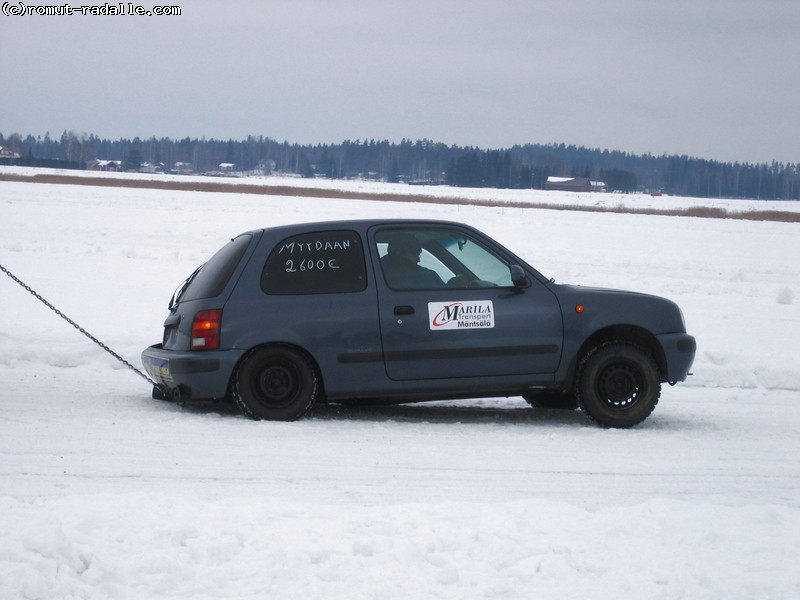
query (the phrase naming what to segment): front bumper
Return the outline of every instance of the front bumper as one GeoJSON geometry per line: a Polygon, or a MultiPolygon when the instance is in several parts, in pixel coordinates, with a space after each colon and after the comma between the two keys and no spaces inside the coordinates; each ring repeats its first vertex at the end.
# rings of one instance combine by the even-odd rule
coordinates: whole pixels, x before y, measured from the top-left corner
{"type": "Polygon", "coordinates": [[[685,380],[688,376],[696,354],[696,341],[694,337],[685,333],[674,333],[672,334],[662,334],[656,336],[661,346],[664,355],[666,371],[665,372],[665,380],[671,383],[685,380]]]}
{"type": "Polygon", "coordinates": [[[144,368],[155,382],[170,392],[173,397],[183,401],[194,400],[214,400],[224,398],[227,393],[231,375],[243,352],[234,350],[193,352],[180,352],[165,350],[161,344],[156,344],[145,349],[142,353],[141,358],[144,368]]]}

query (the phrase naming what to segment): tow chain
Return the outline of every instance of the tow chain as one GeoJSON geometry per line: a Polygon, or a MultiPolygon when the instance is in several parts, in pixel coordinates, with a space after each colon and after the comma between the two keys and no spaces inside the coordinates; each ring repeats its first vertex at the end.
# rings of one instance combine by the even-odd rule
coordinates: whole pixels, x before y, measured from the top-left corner
{"type": "Polygon", "coordinates": [[[145,373],[126,360],[67,316],[12,273],[0,263],[0,270],[31,294],[60,317],[71,325],[89,339],[124,365],[154,386],[160,390],[164,391],[164,387],[156,382],[145,373]]]}

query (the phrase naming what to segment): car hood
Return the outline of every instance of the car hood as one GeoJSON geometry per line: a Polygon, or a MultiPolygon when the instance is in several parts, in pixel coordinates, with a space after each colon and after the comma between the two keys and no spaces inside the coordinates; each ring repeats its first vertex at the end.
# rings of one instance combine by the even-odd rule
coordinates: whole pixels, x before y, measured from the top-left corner
{"type": "Polygon", "coordinates": [[[677,304],[671,300],[651,294],[608,288],[589,287],[565,284],[552,284],[552,289],[558,297],[565,315],[580,314],[580,318],[595,321],[597,328],[610,324],[626,324],[640,326],[654,333],[667,333],[686,332],[683,315],[677,304]],[[582,311],[578,314],[576,308],[580,305],[582,311]]]}

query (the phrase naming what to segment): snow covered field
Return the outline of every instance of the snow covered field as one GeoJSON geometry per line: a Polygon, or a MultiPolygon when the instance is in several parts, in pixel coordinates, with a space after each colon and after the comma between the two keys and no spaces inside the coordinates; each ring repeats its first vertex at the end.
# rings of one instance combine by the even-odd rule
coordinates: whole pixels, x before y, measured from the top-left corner
{"type": "MultiPolygon", "coordinates": [[[[362,201],[0,182],[0,263],[138,367],[140,350],[160,339],[167,301],[175,286],[231,236],[259,226],[352,217],[424,217],[460,220],[484,229],[556,281],[633,289],[670,297],[683,308],[689,332],[698,338],[698,354],[690,381],[665,390],[653,415],[635,430],[617,431],[594,427],[579,412],[535,411],[517,398],[351,409],[323,406],[296,423],[252,422],[228,409],[180,407],[151,399],[147,383],[119,364],[0,272],[0,595],[1,599],[122,598],[506,598],[791,599],[800,597],[800,367],[796,351],[800,330],[800,230],[799,224],[526,209],[362,201]]],[[[530,192],[537,202],[636,202],[630,197],[530,192]]],[[[737,200],[735,210],[776,208],[737,200]]],[[[684,206],[692,200],[661,197],[660,205],[684,206]]]]}

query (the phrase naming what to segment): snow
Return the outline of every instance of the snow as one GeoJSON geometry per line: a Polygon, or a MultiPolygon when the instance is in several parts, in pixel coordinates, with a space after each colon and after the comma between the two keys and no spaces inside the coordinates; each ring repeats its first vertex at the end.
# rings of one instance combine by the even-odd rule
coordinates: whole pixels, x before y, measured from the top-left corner
{"type": "MultiPolygon", "coordinates": [[[[137,367],[142,348],[159,340],[168,298],[177,284],[231,236],[259,226],[328,219],[408,216],[454,219],[480,227],[559,282],[632,289],[666,296],[680,304],[699,350],[690,380],[665,390],[653,415],[635,430],[598,429],[578,412],[534,410],[516,398],[357,408],[321,407],[295,423],[253,422],[224,407],[183,407],[150,399],[149,385],[65,323],[5,275],[0,279],[0,599],[125,598],[529,598],[786,599],[800,597],[797,559],[800,554],[800,369],[794,352],[800,335],[800,243],[798,224],[519,208],[172,191],[0,181],[0,263],[137,367]]],[[[430,193],[570,204],[658,202],[660,206],[687,206],[698,200],[526,191],[454,190],[442,187],[430,193]]],[[[338,182],[341,187],[382,193],[387,184],[338,182]]],[[[741,211],[771,209],[763,203],[717,201],[741,211]]]]}
{"type": "Polygon", "coordinates": [[[755,211],[776,211],[794,213],[800,213],[800,202],[781,200],[740,200],[705,198],[654,196],[644,193],[589,193],[579,192],[482,188],[455,188],[447,186],[397,184],[359,180],[308,179],[293,175],[278,174],[267,176],[235,177],[210,177],[199,175],[185,175],[130,173],[112,173],[93,171],[76,171],[22,167],[0,167],[0,173],[21,177],[32,178],[43,175],[61,175],[77,178],[150,181],[162,183],[227,183],[239,186],[280,187],[295,187],[325,190],[340,190],[348,192],[400,196],[422,196],[432,199],[461,199],[478,202],[487,201],[498,203],[504,202],[518,204],[568,206],[587,208],[616,209],[683,210],[700,206],[735,213],[755,211]]]}

